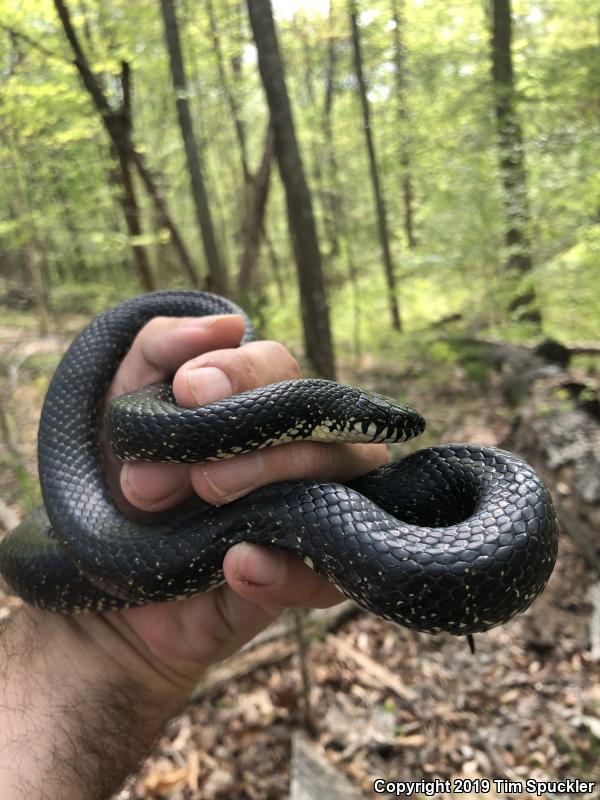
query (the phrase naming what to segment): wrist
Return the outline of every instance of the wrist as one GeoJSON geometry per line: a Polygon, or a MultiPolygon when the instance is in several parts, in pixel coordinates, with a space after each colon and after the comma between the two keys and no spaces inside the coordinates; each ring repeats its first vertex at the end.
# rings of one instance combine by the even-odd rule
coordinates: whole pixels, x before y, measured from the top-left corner
{"type": "Polygon", "coordinates": [[[166,721],[184,705],[191,687],[169,675],[163,675],[133,635],[99,615],[62,616],[26,607],[12,616],[0,636],[0,794],[7,799],[38,796],[59,797],[71,800],[109,796],[148,751],[166,721]]]}

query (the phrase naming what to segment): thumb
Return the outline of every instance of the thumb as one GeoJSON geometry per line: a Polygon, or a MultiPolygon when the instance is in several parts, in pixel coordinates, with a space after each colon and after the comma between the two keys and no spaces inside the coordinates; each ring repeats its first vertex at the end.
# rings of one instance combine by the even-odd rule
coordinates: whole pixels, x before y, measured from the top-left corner
{"type": "Polygon", "coordinates": [[[226,555],[223,566],[224,574],[229,586],[238,594],[250,601],[262,606],[289,607],[307,607],[322,608],[334,605],[344,599],[340,592],[326,579],[318,575],[301,561],[296,555],[272,548],[246,543],[242,543],[230,549],[226,555]]]}

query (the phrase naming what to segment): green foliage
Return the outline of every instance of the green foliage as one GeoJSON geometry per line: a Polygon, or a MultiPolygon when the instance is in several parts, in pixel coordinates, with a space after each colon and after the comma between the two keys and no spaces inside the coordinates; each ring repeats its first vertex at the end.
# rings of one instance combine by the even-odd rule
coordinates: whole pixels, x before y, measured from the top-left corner
{"type": "Polygon", "coordinates": [[[32,512],[41,502],[41,494],[38,481],[31,476],[25,468],[21,464],[13,465],[12,470],[17,482],[19,490],[18,493],[20,505],[24,514],[32,512]]]}
{"type": "Polygon", "coordinates": [[[119,281],[113,284],[98,284],[66,282],[56,287],[52,296],[52,310],[59,316],[75,312],[86,317],[91,318],[107,308],[115,304],[127,296],[133,296],[136,292],[135,284],[129,279],[119,281]]]}
{"type": "MultiPolygon", "coordinates": [[[[411,336],[455,313],[473,330],[514,339],[528,338],[532,332],[505,312],[517,285],[504,269],[504,216],[490,80],[489,31],[484,4],[468,0],[451,3],[404,0],[402,37],[405,46],[404,117],[400,116],[395,71],[390,2],[362,3],[360,18],[364,62],[406,336],[390,334],[377,231],[353,70],[346,2],[334,0],[331,15],[326,4],[274,2],[298,136],[313,196],[325,263],[335,342],[341,356],[374,350],[383,356],[412,350],[411,336]],[[408,152],[415,195],[417,249],[408,250],[404,228],[403,152],[408,152]],[[331,36],[337,53],[331,123],[337,175],[331,165],[323,116],[331,36]],[[340,201],[344,215],[336,221],[339,251],[333,250],[328,194],[340,201]],[[349,280],[349,258],[358,276],[349,280]]],[[[72,311],[88,315],[140,288],[132,263],[107,136],[72,64],[72,55],[50,0],[0,1],[3,66],[0,76],[0,269],[13,284],[22,281],[32,240],[43,260],[53,308],[59,315],[72,311]]],[[[565,341],[599,338],[600,297],[597,292],[600,200],[598,89],[600,74],[596,5],[590,0],[514,0],[514,54],[518,110],[523,127],[536,270],[531,277],[544,311],[544,332],[565,341]]],[[[133,138],[155,176],[197,265],[204,270],[169,75],[157,1],[68,4],[80,42],[113,109],[122,101],[120,78],[123,59],[132,67],[133,138]]],[[[219,71],[205,4],[181,3],[178,9],[192,107],[219,243],[233,274],[241,259],[245,192],[235,129],[219,71]]],[[[244,122],[251,171],[258,166],[267,117],[248,21],[235,0],[213,0],[227,82],[244,122]]],[[[264,244],[261,253],[261,301],[255,306],[262,333],[301,347],[296,278],[288,235],[284,193],[274,169],[267,215],[267,235],[280,264],[285,291],[281,298],[264,244]]],[[[186,279],[166,233],[136,177],[144,232],[136,242],[146,248],[160,287],[186,286],[186,279]]],[[[431,359],[449,362],[458,357],[450,345],[432,345],[431,359]]],[[[483,377],[486,367],[466,353],[467,369],[475,381],[483,377]]]]}
{"type": "Polygon", "coordinates": [[[600,273],[600,224],[580,228],[577,232],[575,242],[571,247],[559,253],[544,266],[541,284],[544,300],[547,305],[545,321],[547,332],[559,339],[567,330],[578,339],[591,340],[598,336],[598,317],[600,310],[598,306],[598,280],[600,273]],[[554,302],[554,298],[560,298],[560,302],[554,302]]]}

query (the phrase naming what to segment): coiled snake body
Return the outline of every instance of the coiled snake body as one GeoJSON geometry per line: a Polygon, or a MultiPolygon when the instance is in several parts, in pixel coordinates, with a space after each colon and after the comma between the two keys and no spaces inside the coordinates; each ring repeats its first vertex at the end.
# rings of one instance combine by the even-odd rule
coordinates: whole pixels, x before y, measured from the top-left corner
{"type": "MultiPolygon", "coordinates": [[[[224,298],[197,292],[159,292],[128,300],[96,318],[71,345],[53,377],[43,407],[39,433],[39,470],[45,508],[36,512],[0,543],[0,572],[14,591],[27,601],[54,611],[106,610],[176,598],[208,590],[222,581],[222,560],[229,546],[245,540],[293,551],[362,606],[382,617],[421,631],[464,634],[487,630],[524,610],[543,589],[553,569],[557,550],[557,526],[549,492],[533,469],[513,454],[480,445],[453,444],[424,449],[346,485],[313,481],[277,482],[218,509],[198,499],[174,511],[169,521],[147,526],[131,521],[115,508],[104,479],[98,443],[98,429],[105,393],[117,367],[140,328],[154,316],[200,316],[217,313],[242,313],[246,322],[246,341],[254,337],[244,313],[224,298]]],[[[325,381],[305,380],[274,384],[194,410],[175,407],[169,387],[155,386],[116,400],[107,412],[108,433],[119,456],[128,459],[192,461],[221,458],[296,439],[363,441],[403,441],[423,431],[424,423],[418,412],[362,390],[325,381]]]]}

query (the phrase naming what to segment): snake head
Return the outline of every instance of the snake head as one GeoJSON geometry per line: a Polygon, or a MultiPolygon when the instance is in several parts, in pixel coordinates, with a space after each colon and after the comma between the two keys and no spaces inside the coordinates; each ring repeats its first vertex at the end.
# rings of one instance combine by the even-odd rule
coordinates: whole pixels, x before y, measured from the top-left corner
{"type": "Polygon", "coordinates": [[[414,409],[382,395],[357,389],[355,401],[348,413],[346,424],[347,440],[366,442],[385,442],[392,443],[405,441],[418,435],[425,430],[425,419],[414,409]]]}

